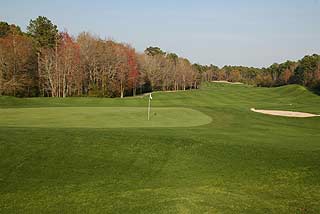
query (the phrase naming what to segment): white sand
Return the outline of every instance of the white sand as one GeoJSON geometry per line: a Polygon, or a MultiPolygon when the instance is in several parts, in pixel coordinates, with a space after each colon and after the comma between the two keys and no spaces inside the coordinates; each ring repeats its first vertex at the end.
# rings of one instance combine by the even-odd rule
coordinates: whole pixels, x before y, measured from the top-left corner
{"type": "Polygon", "coordinates": [[[320,116],[320,115],[313,114],[309,113],[299,112],[288,111],[270,110],[257,110],[253,108],[251,108],[251,111],[264,114],[279,116],[290,117],[296,117],[300,118],[315,117],[320,116]]]}
{"type": "Polygon", "coordinates": [[[240,82],[236,82],[222,81],[211,81],[214,83],[220,83],[233,84],[238,84],[236,85],[240,84],[244,84],[240,82]]]}

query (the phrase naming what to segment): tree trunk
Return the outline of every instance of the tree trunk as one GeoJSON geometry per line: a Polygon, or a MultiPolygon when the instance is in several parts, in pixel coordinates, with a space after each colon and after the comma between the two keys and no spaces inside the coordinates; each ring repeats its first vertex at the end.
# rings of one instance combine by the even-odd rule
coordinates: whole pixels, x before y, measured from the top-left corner
{"type": "Polygon", "coordinates": [[[136,88],[133,88],[133,96],[136,96],[136,88]]]}
{"type": "Polygon", "coordinates": [[[124,96],[124,92],[123,83],[121,80],[120,85],[121,98],[125,97],[124,96]]]}
{"type": "MultiPolygon", "coordinates": [[[[14,84],[16,84],[15,77],[17,72],[17,68],[16,55],[16,42],[14,36],[13,39],[13,44],[14,60],[14,69],[13,74],[14,84]]],[[[14,89],[13,93],[15,93],[12,95],[16,96],[16,87],[17,86],[13,85],[13,91],[14,89]]]]}
{"type": "Polygon", "coordinates": [[[0,97],[2,95],[3,87],[3,71],[1,67],[0,68],[0,97]]]}
{"type": "Polygon", "coordinates": [[[57,34],[56,36],[55,51],[55,72],[58,76],[58,83],[56,84],[58,84],[57,88],[58,86],[57,90],[59,91],[56,92],[56,96],[59,97],[60,97],[61,90],[60,87],[61,83],[60,85],[60,72],[58,70],[58,45],[57,34]]]}
{"type": "Polygon", "coordinates": [[[38,78],[38,86],[39,94],[41,97],[41,77],[40,62],[40,51],[38,51],[37,54],[37,64],[38,78]]]}
{"type": "Polygon", "coordinates": [[[67,97],[66,96],[67,91],[66,78],[66,74],[64,71],[63,78],[63,98],[67,97]]]}

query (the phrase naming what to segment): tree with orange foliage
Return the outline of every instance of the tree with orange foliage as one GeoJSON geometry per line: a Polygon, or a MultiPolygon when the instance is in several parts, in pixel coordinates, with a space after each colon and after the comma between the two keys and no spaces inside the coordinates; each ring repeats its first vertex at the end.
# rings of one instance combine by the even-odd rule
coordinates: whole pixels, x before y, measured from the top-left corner
{"type": "Polygon", "coordinates": [[[12,33],[0,39],[0,95],[3,94],[16,96],[17,95],[25,95],[25,93],[29,93],[32,86],[32,72],[34,67],[34,63],[35,53],[32,45],[32,41],[26,36],[20,34],[16,34],[12,33]]]}
{"type": "Polygon", "coordinates": [[[293,75],[294,74],[293,71],[291,71],[288,67],[283,73],[283,78],[284,84],[288,84],[290,79],[293,75]]]}

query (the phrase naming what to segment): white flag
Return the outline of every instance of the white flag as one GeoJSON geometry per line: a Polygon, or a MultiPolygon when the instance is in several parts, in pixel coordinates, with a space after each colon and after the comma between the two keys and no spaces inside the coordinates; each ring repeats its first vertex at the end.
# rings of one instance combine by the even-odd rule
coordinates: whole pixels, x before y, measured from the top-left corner
{"type": "Polygon", "coordinates": [[[149,99],[153,100],[152,99],[152,93],[150,93],[150,95],[149,99]]]}

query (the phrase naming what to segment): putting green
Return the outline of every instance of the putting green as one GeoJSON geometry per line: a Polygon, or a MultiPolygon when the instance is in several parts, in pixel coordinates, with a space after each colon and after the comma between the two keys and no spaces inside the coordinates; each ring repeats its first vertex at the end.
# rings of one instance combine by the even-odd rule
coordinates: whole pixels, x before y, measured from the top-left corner
{"type": "Polygon", "coordinates": [[[16,108],[0,109],[0,127],[41,127],[64,128],[110,128],[133,127],[189,127],[198,126],[210,123],[212,118],[196,110],[185,108],[152,108],[150,116],[151,120],[147,121],[147,108],[137,107],[48,107],[43,108],[16,108]]]}

